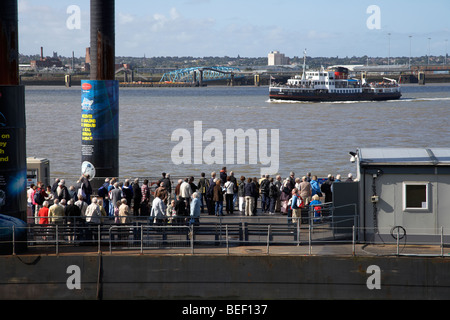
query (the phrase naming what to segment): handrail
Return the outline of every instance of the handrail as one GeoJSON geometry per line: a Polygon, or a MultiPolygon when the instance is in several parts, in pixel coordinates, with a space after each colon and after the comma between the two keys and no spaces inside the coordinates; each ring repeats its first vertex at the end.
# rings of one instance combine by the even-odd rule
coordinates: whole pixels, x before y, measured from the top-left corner
{"type": "MultiPolygon", "coordinates": [[[[282,245],[302,247],[301,244],[307,244],[307,254],[312,255],[314,246],[323,246],[335,244],[349,244],[349,251],[353,256],[357,255],[357,244],[364,247],[370,245],[376,247],[377,243],[372,241],[367,243],[358,240],[358,232],[365,230],[373,233],[380,232],[388,237],[390,231],[385,228],[377,231],[370,228],[362,228],[355,225],[342,228],[346,230],[350,229],[350,236],[340,240],[332,239],[333,230],[338,230],[340,228],[328,223],[317,226],[296,224],[295,228],[285,223],[248,223],[234,225],[225,223],[221,224],[198,226],[181,225],[177,226],[142,225],[102,225],[79,227],[77,233],[81,237],[69,242],[69,236],[74,230],[73,226],[56,225],[36,226],[30,226],[26,227],[30,237],[26,241],[30,247],[38,245],[48,249],[54,246],[57,255],[68,246],[83,244],[87,242],[91,246],[96,246],[100,254],[102,245],[109,244],[109,251],[112,255],[114,247],[120,248],[121,244],[116,244],[114,237],[121,234],[119,230],[126,230],[126,238],[119,240],[129,243],[128,250],[139,250],[142,255],[147,248],[145,243],[156,244],[159,248],[162,243],[165,249],[180,248],[180,243],[182,249],[190,248],[190,253],[194,255],[194,250],[197,245],[212,247],[218,250],[225,249],[228,256],[232,248],[253,245],[266,246],[266,251],[269,256],[272,246],[282,245]],[[251,238],[234,240],[229,234],[237,235],[238,228],[242,228],[251,231],[251,238]],[[221,234],[226,236],[225,242],[216,236],[221,234]],[[86,239],[85,234],[91,236],[86,239]],[[211,240],[211,236],[216,237],[211,240]]],[[[445,257],[450,254],[445,242],[449,237],[443,226],[436,230],[435,241],[426,241],[410,240],[406,237],[401,237],[400,228],[397,228],[391,240],[380,242],[383,254],[399,256],[423,255],[445,257]],[[384,252],[389,247],[395,248],[395,252],[384,252]],[[432,246],[436,247],[435,251],[429,251],[432,246]]],[[[14,233],[11,239],[0,239],[0,244],[11,243],[13,255],[17,254],[15,248],[21,241],[15,238],[14,233]]],[[[423,233],[425,229],[418,229],[417,233],[423,233]]],[[[14,226],[12,230],[17,231],[19,227],[14,226]]],[[[412,234],[415,230],[409,230],[412,234]]]]}

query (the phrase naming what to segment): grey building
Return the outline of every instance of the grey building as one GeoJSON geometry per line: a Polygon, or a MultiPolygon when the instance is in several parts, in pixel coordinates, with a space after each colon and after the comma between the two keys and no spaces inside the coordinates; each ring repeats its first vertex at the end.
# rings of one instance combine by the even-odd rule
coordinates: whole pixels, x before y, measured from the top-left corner
{"type": "Polygon", "coordinates": [[[440,239],[442,231],[445,236],[450,235],[450,149],[429,149],[375,148],[373,149],[359,149],[354,159],[357,165],[358,175],[359,238],[364,241],[391,241],[399,235],[408,238],[408,242],[417,240],[421,242],[440,239]]]}

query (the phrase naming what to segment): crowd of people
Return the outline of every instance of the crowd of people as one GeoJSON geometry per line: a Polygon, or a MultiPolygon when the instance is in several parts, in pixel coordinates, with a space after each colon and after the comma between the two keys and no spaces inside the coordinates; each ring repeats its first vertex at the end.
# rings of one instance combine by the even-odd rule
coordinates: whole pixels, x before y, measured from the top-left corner
{"type": "MultiPolygon", "coordinates": [[[[141,181],[137,178],[132,182],[129,178],[122,182],[115,178],[106,178],[102,186],[96,190],[92,190],[88,175],[82,175],[75,185],[67,187],[64,180],[56,179],[52,186],[45,186],[40,182],[28,188],[28,202],[31,218],[37,224],[54,224],[71,223],[80,217],[87,223],[99,224],[108,219],[118,224],[132,223],[131,217],[148,217],[151,222],[158,225],[167,224],[181,225],[186,223],[198,225],[201,214],[220,216],[238,214],[248,216],[281,214],[291,216],[295,223],[301,215],[301,210],[306,206],[314,206],[316,214],[320,215],[320,204],[332,202],[333,184],[341,181],[340,175],[335,176],[329,175],[324,182],[320,183],[316,175],[307,174],[299,179],[293,171],[284,181],[279,174],[275,178],[264,174],[261,178],[240,176],[236,177],[233,171],[227,173],[227,168],[223,167],[219,174],[212,172],[208,178],[204,172],[196,182],[193,176],[180,179],[174,184],[169,174],[163,173],[158,181],[150,183],[148,179],[141,181]]],[[[346,181],[353,181],[350,173],[346,181]]]]}

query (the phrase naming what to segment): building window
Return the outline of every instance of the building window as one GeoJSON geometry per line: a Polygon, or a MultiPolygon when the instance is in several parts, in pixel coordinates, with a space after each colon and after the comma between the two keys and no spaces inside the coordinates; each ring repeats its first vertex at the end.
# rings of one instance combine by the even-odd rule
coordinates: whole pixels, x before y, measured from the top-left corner
{"type": "Polygon", "coordinates": [[[429,183],[413,183],[405,182],[403,190],[403,206],[405,211],[412,210],[429,210],[429,183]]]}

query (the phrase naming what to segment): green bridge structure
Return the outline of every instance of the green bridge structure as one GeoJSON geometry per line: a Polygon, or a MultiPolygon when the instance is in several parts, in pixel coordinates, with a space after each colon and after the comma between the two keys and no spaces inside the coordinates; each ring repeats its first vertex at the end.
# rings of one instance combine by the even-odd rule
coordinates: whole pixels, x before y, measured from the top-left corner
{"type": "Polygon", "coordinates": [[[173,71],[164,74],[159,82],[172,82],[199,83],[200,85],[204,82],[222,80],[231,80],[243,78],[246,76],[241,73],[240,69],[236,67],[215,66],[213,67],[200,67],[186,68],[173,71]]]}

